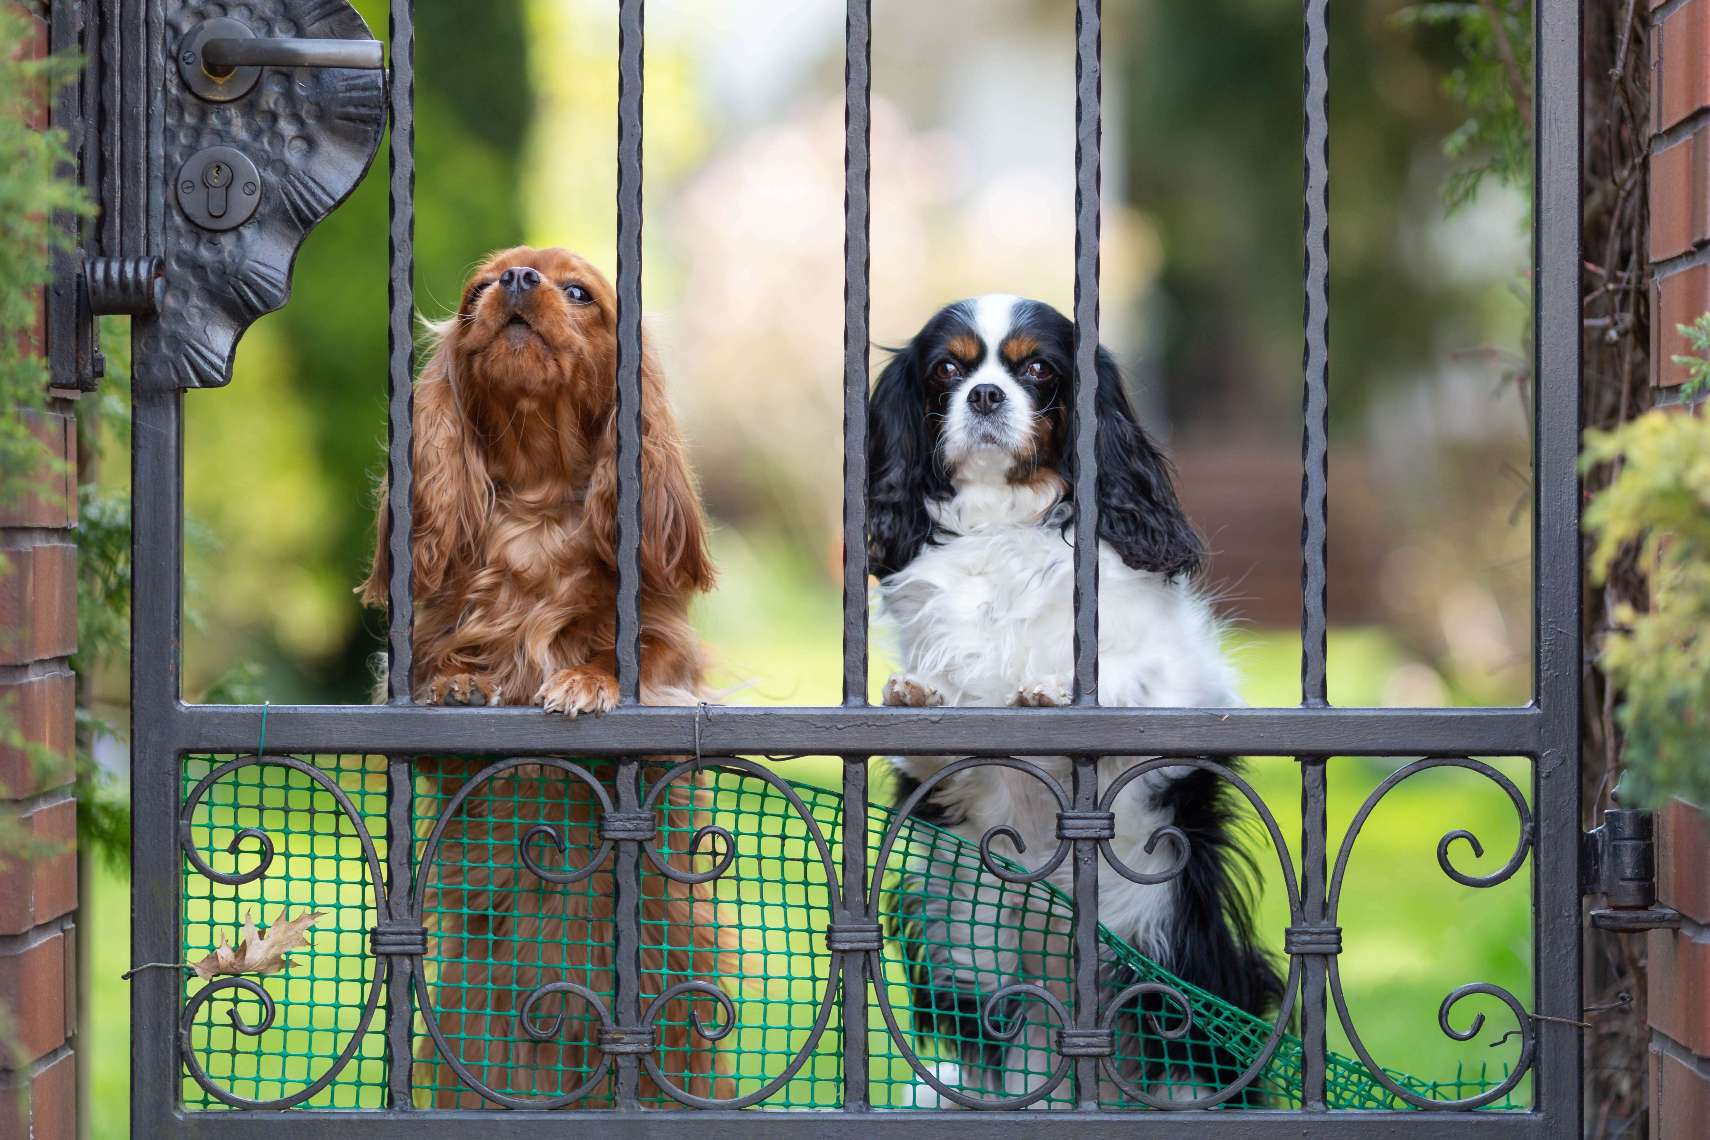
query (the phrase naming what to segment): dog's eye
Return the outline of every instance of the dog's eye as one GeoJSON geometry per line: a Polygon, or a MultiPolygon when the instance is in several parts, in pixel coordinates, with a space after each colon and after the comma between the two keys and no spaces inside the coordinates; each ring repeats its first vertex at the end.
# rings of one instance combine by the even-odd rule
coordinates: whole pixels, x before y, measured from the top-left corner
{"type": "Polygon", "coordinates": [[[561,287],[566,296],[572,304],[585,305],[592,303],[593,298],[588,290],[579,284],[571,283],[564,283],[561,287]]]}
{"type": "Polygon", "coordinates": [[[934,369],[934,376],[941,380],[953,380],[961,374],[961,368],[954,360],[946,359],[939,362],[934,369]]]}
{"type": "Polygon", "coordinates": [[[471,285],[466,293],[463,305],[464,311],[472,308],[482,295],[494,283],[491,281],[480,281],[471,285]]]}
{"type": "Polygon", "coordinates": [[[1030,379],[1041,382],[1050,381],[1056,374],[1050,365],[1040,360],[1032,360],[1025,366],[1024,373],[1030,379]]]}

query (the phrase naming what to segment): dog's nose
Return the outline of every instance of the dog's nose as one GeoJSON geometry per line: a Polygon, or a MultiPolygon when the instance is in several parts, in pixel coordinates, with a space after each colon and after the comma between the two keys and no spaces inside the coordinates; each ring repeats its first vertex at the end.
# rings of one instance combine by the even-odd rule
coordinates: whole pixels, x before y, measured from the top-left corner
{"type": "Polygon", "coordinates": [[[978,414],[991,414],[1007,400],[1003,390],[995,384],[984,383],[974,386],[968,393],[967,400],[972,410],[978,414]]]}
{"type": "Polygon", "coordinates": [[[540,284],[542,277],[538,271],[530,266],[508,268],[500,274],[499,282],[506,291],[514,296],[525,294],[540,284]]]}

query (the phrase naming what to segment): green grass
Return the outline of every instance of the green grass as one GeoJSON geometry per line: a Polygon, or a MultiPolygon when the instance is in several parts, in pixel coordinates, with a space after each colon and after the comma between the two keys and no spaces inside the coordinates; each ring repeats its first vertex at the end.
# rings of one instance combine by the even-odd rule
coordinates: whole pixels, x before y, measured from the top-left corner
{"type": "MultiPolygon", "coordinates": [[[[1482,1009],[1489,1023],[1476,1040],[1459,1044],[1437,1028],[1437,1005],[1453,987],[1477,980],[1502,984],[1530,1005],[1530,864],[1499,888],[1472,891],[1449,880],[1437,867],[1436,846],[1444,833],[1463,827],[1478,837],[1486,854],[1476,859],[1462,842],[1450,851],[1457,867],[1472,874],[1500,867],[1517,838],[1515,815],[1499,789],[1469,772],[1433,770],[1396,787],[1368,820],[1354,850],[1341,907],[1346,949],[1340,960],[1351,1016],[1377,1062],[1430,1080],[1513,1061],[1516,1042],[1490,1047],[1510,1027],[1498,1003],[1476,997],[1454,1011],[1453,1024],[1464,1027],[1482,1009]]],[[[746,545],[721,535],[725,586],[701,607],[698,624],[718,652],[731,704],[835,703],[839,687],[841,621],[834,584],[822,569],[794,559],[782,548],[746,545]]],[[[94,1033],[84,1052],[90,1071],[92,1135],[102,1137],[127,1134],[129,988],[118,979],[129,960],[129,903],[123,874],[97,866],[82,922],[91,943],[90,1013],[94,1033]]],[[[1406,663],[1405,655],[1379,630],[1332,632],[1332,699],[1344,705],[1378,704],[1388,674],[1406,663]]],[[[1230,638],[1250,704],[1291,705],[1298,695],[1298,637],[1241,628],[1230,638]]],[[[1337,757],[1329,767],[1331,858],[1355,812],[1395,762],[1337,757]]],[[[1288,758],[1256,758],[1249,765],[1251,782],[1275,815],[1293,861],[1298,861],[1300,776],[1288,758]]],[[[1263,937],[1279,951],[1288,916],[1276,857],[1254,829],[1252,847],[1262,886],[1258,911],[1263,937]]],[[[809,783],[836,787],[841,775],[835,758],[811,758],[779,764],[780,774],[809,783]]],[[[738,1040],[756,1054],[799,1032],[800,1012],[793,1006],[787,1023],[738,1040]]],[[[828,1090],[835,1081],[835,1060],[816,1059],[800,1078],[828,1090]]],[[[812,961],[789,968],[789,986],[812,990],[812,961]]],[[[1531,785],[1525,761],[1498,764],[1524,790],[1531,785]]],[[[317,954],[303,982],[321,981],[333,955],[317,954]]],[[[1332,1010],[1331,1048],[1352,1055],[1332,1010]]],[[[804,948],[788,942],[769,948],[794,959],[804,948]]],[[[883,679],[887,662],[876,650],[872,678],[883,679]]],[[[204,924],[196,934],[207,942],[215,927],[204,924]]],[[[784,897],[768,890],[760,903],[784,897]]]]}

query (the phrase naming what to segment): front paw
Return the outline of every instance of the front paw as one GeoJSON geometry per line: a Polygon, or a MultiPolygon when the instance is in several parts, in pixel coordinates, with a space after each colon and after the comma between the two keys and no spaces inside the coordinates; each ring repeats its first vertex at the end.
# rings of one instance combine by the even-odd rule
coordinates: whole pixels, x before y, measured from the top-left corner
{"type": "Polygon", "coordinates": [[[944,700],[943,695],[920,679],[905,673],[891,675],[885,684],[882,696],[883,704],[892,707],[910,707],[919,708],[943,706],[944,700]]]}
{"type": "Polygon", "coordinates": [[[491,706],[500,704],[500,692],[498,686],[489,679],[473,673],[449,673],[437,676],[430,681],[424,693],[424,703],[451,706],[491,706]]]}
{"type": "Polygon", "coordinates": [[[1012,707],[1032,708],[1065,707],[1072,703],[1072,695],[1067,685],[1060,680],[1053,679],[1024,686],[1012,697],[1010,703],[1012,707]]]}
{"type": "Polygon", "coordinates": [[[594,666],[580,666],[555,672],[536,693],[535,701],[543,706],[545,711],[559,713],[572,718],[585,714],[601,715],[615,708],[620,700],[617,679],[609,672],[594,666]]]}

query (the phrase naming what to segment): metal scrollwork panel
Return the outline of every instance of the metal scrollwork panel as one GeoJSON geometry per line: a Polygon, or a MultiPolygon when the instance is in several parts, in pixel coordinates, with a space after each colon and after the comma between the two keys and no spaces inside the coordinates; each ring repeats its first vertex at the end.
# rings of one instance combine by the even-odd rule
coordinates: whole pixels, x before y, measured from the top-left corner
{"type": "Polygon", "coordinates": [[[356,188],[376,153],[386,122],[384,72],[347,67],[267,66],[242,96],[225,101],[204,98],[189,89],[176,64],[203,23],[230,10],[259,39],[367,40],[370,30],[345,0],[257,0],[242,7],[179,2],[166,5],[164,34],[171,65],[164,68],[163,116],[151,175],[160,183],[165,288],[158,316],[138,323],[137,359],[161,361],[177,388],[217,387],[228,383],[238,339],[252,322],[287,302],[293,262],[306,235],[356,188]]]}
{"type": "MultiPolygon", "coordinates": [[[[1291,955],[1279,1007],[1270,1022],[1229,1005],[1223,997],[1174,978],[1135,953],[1126,969],[1137,978],[1113,995],[1102,995],[1100,1025],[1113,1031],[1117,1050],[1099,1061],[1103,1078],[1118,1092],[1116,1099],[1162,1109],[1202,1109],[1233,1102],[1259,1108],[1293,1093],[1281,1075],[1268,1071],[1285,1045],[1299,1046],[1286,1035],[1300,994],[1301,964],[1291,955]]],[[[1240,798],[1261,826],[1277,865],[1292,925],[1302,921],[1302,896],[1288,845],[1270,807],[1241,773],[1227,764],[1204,758],[1158,757],[1128,766],[1104,786],[1099,800],[1103,812],[1121,812],[1120,798],[1130,791],[1143,794],[1148,777],[1164,774],[1175,780],[1190,772],[1204,772],[1240,798]]],[[[1139,869],[1115,850],[1109,837],[1097,841],[1104,863],[1119,876],[1145,888],[1170,883],[1187,871],[1194,856],[1191,838],[1178,826],[1163,824],[1144,839],[1139,853],[1169,860],[1156,870],[1139,869]]]]}
{"type": "Polygon", "coordinates": [[[433,805],[420,847],[415,902],[430,932],[429,950],[414,987],[426,1038],[417,1048],[417,1086],[438,1108],[470,1108],[483,1102],[515,1108],[551,1109],[610,1105],[617,1065],[631,1062],[641,1070],[643,1104],[733,1108],[759,1104],[792,1082],[828,1080],[822,1046],[838,994],[836,957],[803,917],[834,914],[841,906],[832,848],[819,819],[797,790],[756,761],[723,757],[653,769],[638,810],[618,811],[615,797],[591,768],[554,757],[434,762],[422,785],[440,790],[417,798],[433,805]],[[638,897],[640,1023],[626,1026],[617,1020],[615,901],[638,897]],[[616,850],[627,842],[639,848],[638,884],[619,883],[616,850]]]}
{"type": "MultiPolygon", "coordinates": [[[[1485,856],[1483,844],[1469,829],[1457,828],[1443,833],[1436,846],[1436,861],[1444,874],[1458,884],[1475,889],[1493,887],[1509,881],[1520,871],[1536,842],[1534,817],[1523,793],[1503,772],[1486,762],[1464,757],[1431,757],[1408,763],[1384,779],[1366,798],[1350,824],[1338,850],[1329,885],[1329,918],[1336,923],[1349,861],[1360,833],[1375,809],[1394,788],[1423,772],[1447,767],[1471,772],[1490,782],[1506,796],[1515,813],[1518,825],[1515,847],[1503,864],[1491,873],[1477,874],[1463,870],[1454,863],[1455,843],[1463,843],[1476,858],[1485,856]]],[[[1477,982],[1459,986],[1443,997],[1438,1010],[1438,1028],[1454,1041],[1471,1041],[1481,1033],[1487,1020],[1484,1012],[1477,1012],[1460,1028],[1453,1021],[1455,1008],[1470,997],[1483,996],[1502,1004],[1514,1020],[1514,1031],[1520,1041],[1519,1054],[1504,1079],[1474,1095],[1453,1099],[1435,1098],[1405,1086],[1377,1064],[1358,1031],[1348,1007],[1336,957],[1330,957],[1328,978],[1331,997],[1348,1040],[1373,1080],[1401,1102],[1421,1109],[1474,1109],[1504,1100],[1520,1083],[1534,1064],[1537,1040],[1533,1019],[1513,992],[1493,983],[1477,982]]]]}
{"type": "Polygon", "coordinates": [[[321,916],[306,932],[306,944],[290,952],[285,970],[261,975],[252,971],[187,978],[176,1043],[187,1075],[185,1107],[288,1108],[314,1101],[336,1083],[358,1103],[371,1084],[357,1068],[383,1062],[384,1042],[375,1030],[386,965],[369,952],[369,931],[387,903],[381,856],[368,824],[384,818],[384,764],[369,757],[332,757],[318,764],[294,756],[254,755],[226,759],[191,756],[185,760],[187,779],[196,779],[182,801],[177,824],[183,858],[184,953],[193,964],[223,942],[237,948],[246,917],[265,932],[284,917],[320,912],[321,916]]]}

